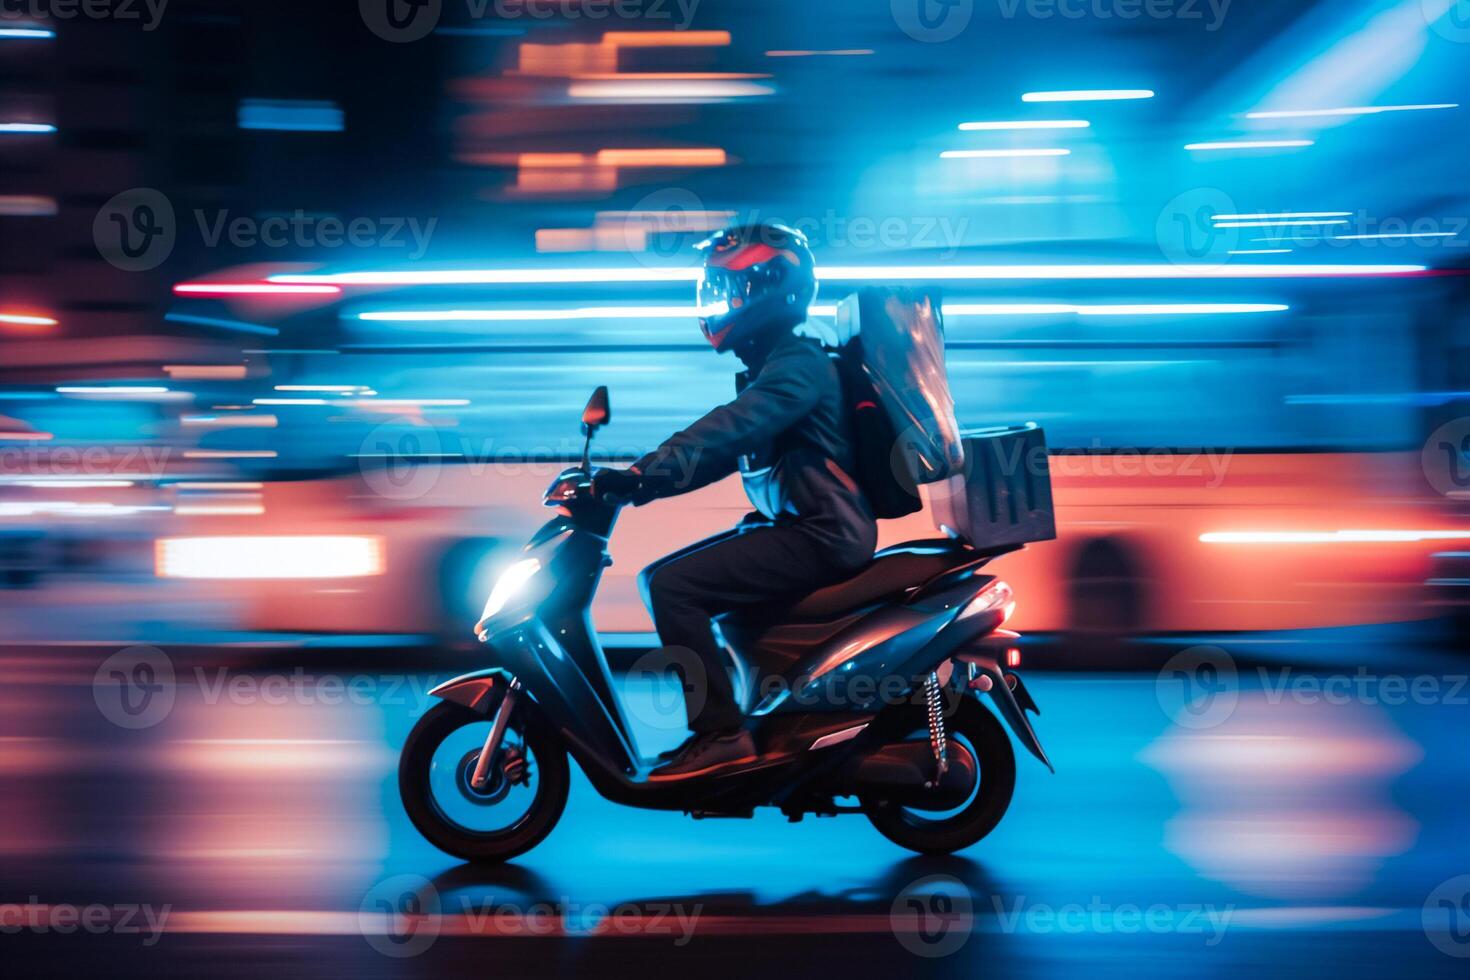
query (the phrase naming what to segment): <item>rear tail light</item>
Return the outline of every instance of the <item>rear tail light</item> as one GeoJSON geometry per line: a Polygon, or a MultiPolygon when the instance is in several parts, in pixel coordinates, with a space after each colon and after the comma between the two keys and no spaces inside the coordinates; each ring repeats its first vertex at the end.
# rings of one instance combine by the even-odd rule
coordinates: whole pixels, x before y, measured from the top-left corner
{"type": "Polygon", "coordinates": [[[997,628],[1004,624],[1012,615],[1015,605],[1011,585],[997,578],[978,593],[961,612],[958,618],[962,620],[984,613],[999,613],[999,617],[992,627],[997,628]]]}

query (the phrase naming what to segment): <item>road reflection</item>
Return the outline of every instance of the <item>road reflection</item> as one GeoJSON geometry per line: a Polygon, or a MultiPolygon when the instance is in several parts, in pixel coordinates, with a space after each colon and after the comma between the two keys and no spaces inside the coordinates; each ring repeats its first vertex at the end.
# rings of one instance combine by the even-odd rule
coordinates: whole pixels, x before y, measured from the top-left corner
{"type": "Polygon", "coordinates": [[[1060,971],[1080,947],[1039,948],[1026,941],[1047,935],[1104,945],[1131,936],[1162,957],[1221,950],[1228,963],[1277,931],[1403,930],[1444,874],[1445,845],[1454,835],[1453,795],[1464,765],[1444,744],[1465,737],[1467,720],[1438,706],[1313,705],[1245,689],[1229,718],[1208,730],[1177,726],[1161,706],[1153,678],[1033,675],[1043,737],[1055,753],[1057,776],[1023,763],[1015,805],[998,832],[968,853],[947,859],[914,857],[883,840],[860,819],[707,821],[614,808],[577,776],[564,822],[542,846],[512,866],[462,866],[431,848],[409,826],[396,796],[396,753],[422,704],[414,693],[392,704],[349,698],[325,705],[312,683],[273,704],[205,684],[188,668],[177,670],[173,708],[153,726],[129,732],[109,723],[93,702],[92,662],[49,655],[9,660],[0,690],[0,769],[11,791],[0,795],[3,896],[85,895],[96,901],[143,900],[170,905],[169,934],[213,937],[352,939],[372,956],[378,944],[408,942],[430,921],[440,956],[469,939],[611,942],[706,950],[816,935],[903,965],[948,935],[964,935],[965,963],[1010,959],[1060,971]]]}

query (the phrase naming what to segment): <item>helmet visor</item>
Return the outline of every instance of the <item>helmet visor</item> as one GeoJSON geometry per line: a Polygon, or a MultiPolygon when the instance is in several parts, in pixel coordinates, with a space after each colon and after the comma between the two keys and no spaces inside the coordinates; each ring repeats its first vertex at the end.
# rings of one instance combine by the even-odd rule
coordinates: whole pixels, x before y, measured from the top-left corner
{"type": "Polygon", "coordinates": [[[739,279],[727,270],[714,267],[704,269],[697,286],[697,314],[701,319],[718,318],[724,316],[731,308],[731,301],[740,286],[739,279]]]}

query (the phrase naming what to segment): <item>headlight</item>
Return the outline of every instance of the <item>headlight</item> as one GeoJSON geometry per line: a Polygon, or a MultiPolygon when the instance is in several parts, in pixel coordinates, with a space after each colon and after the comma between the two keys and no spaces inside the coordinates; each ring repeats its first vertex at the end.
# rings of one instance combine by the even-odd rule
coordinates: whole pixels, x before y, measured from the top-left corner
{"type": "Polygon", "coordinates": [[[493,586],[475,631],[479,633],[486,622],[503,611],[510,601],[518,595],[532,578],[540,571],[542,566],[539,559],[532,558],[517,562],[505,570],[493,586]]]}

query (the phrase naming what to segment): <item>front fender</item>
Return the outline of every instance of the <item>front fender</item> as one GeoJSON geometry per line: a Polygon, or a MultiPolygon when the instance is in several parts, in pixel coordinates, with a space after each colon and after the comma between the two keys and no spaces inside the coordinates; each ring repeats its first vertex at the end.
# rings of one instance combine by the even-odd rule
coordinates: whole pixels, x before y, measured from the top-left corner
{"type": "Polygon", "coordinates": [[[441,684],[429,691],[430,696],[461,705],[486,716],[490,715],[503,698],[512,678],[508,672],[500,668],[488,668],[462,675],[441,684]]]}

